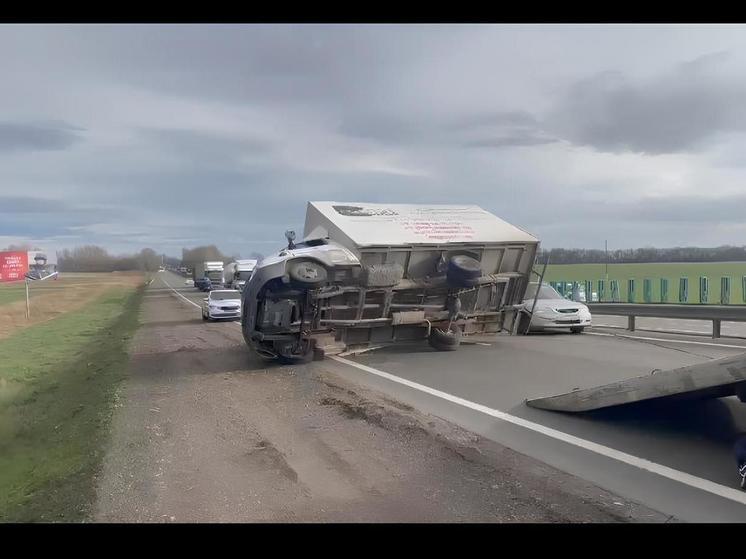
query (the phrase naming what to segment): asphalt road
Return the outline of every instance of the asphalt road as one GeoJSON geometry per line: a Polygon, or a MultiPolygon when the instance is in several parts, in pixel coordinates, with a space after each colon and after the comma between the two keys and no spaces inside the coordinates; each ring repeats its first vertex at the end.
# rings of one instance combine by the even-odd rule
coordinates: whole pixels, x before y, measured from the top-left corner
{"type": "MultiPolygon", "coordinates": [[[[454,352],[434,352],[426,344],[382,349],[343,359],[329,359],[306,366],[308,370],[322,376],[331,373],[360,390],[373,389],[423,413],[447,420],[485,439],[510,448],[622,497],[625,503],[640,503],[671,518],[687,521],[746,521],[746,494],[738,491],[731,445],[736,434],[746,431],[746,406],[732,398],[674,405],[648,405],[583,415],[560,414],[526,407],[524,399],[552,395],[667,369],[746,352],[746,341],[737,338],[709,339],[700,335],[668,334],[651,328],[708,331],[707,323],[689,324],[685,321],[663,321],[659,319],[638,319],[638,325],[648,329],[630,333],[618,328],[603,328],[598,324],[625,325],[623,317],[594,317],[596,327],[583,335],[547,334],[514,337],[501,335],[488,345],[467,345],[454,352]],[[528,427],[515,423],[530,422],[528,427]]],[[[243,355],[238,323],[198,325],[187,322],[163,330],[174,345],[188,341],[207,351],[217,343],[203,334],[214,328],[233,340],[235,355],[243,355]]],[[[186,308],[199,317],[196,306],[205,295],[183,285],[184,279],[170,274],[165,276],[180,294],[171,293],[171,303],[181,301],[181,314],[186,308]]]]}
{"type": "Polygon", "coordinates": [[[582,415],[563,414],[526,407],[525,399],[557,394],[651,373],[655,369],[663,370],[746,352],[746,342],[728,339],[717,343],[700,338],[638,331],[633,337],[617,330],[597,328],[583,335],[549,334],[516,337],[500,336],[492,344],[461,347],[458,352],[437,353],[425,346],[393,348],[366,353],[336,364],[349,370],[351,362],[370,367],[371,371],[353,367],[350,377],[380,390],[387,390],[404,402],[454,422],[477,433],[655,509],[687,521],[746,521],[746,494],[737,491],[737,477],[731,446],[736,434],[746,430],[746,407],[734,398],[670,405],[640,405],[632,408],[582,415]],[[468,406],[471,402],[578,438],[589,445],[578,446],[494,417],[468,406]],[[635,466],[589,450],[595,444],[636,457],[635,466]],[[674,480],[646,470],[646,461],[674,470],[674,480]],[[725,497],[696,487],[701,484],[729,495],[725,497]],[[448,395],[466,400],[468,404],[456,403],[448,395]],[[394,379],[402,379],[422,387],[401,384],[394,379]],[[427,393],[427,388],[443,392],[446,396],[427,393]],[[391,374],[394,378],[377,375],[375,370],[391,374]]]}
{"type": "Polygon", "coordinates": [[[538,461],[400,401],[394,391],[377,391],[352,381],[353,368],[331,360],[300,367],[267,366],[246,347],[236,322],[202,322],[198,305],[204,295],[183,285],[184,279],[172,274],[159,274],[146,293],[138,331],[131,348],[130,374],[118,397],[111,438],[100,477],[95,520],[134,522],[392,521],[569,522],[670,521],[671,517],[538,461]]]}

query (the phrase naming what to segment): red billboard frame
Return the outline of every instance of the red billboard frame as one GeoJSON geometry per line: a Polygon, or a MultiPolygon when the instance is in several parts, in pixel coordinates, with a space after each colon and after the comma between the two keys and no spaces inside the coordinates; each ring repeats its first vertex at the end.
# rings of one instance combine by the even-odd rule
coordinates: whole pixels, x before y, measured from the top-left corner
{"type": "Polygon", "coordinates": [[[7,252],[0,252],[0,283],[8,282],[21,281],[25,279],[25,274],[29,271],[28,260],[28,253],[25,251],[9,251],[7,252]]]}

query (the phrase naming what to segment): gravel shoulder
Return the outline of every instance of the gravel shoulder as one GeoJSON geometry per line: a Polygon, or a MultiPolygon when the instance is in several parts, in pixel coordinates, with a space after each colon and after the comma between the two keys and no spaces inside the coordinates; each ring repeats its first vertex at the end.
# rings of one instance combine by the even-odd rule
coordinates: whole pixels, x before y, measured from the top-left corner
{"type": "Polygon", "coordinates": [[[267,366],[247,350],[236,323],[203,323],[197,309],[180,300],[161,283],[155,282],[146,293],[141,320],[143,324],[132,345],[129,377],[119,395],[110,446],[98,483],[98,500],[93,521],[106,522],[664,522],[673,520],[430,415],[425,415],[384,395],[357,386],[315,364],[314,368],[267,366]]]}

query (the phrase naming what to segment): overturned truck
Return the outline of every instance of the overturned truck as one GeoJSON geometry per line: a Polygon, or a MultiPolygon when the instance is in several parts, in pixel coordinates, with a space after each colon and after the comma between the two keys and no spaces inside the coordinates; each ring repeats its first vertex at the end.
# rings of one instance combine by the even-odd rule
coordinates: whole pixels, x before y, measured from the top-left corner
{"type": "Polygon", "coordinates": [[[312,202],[308,203],[303,241],[295,244],[293,231],[287,232],[288,247],[258,263],[243,293],[242,328],[245,341],[263,357],[287,362],[302,361],[373,345],[426,340],[437,350],[456,350],[464,337],[495,334],[503,329],[514,331],[539,244],[539,239],[474,205],[422,205],[312,202]]]}

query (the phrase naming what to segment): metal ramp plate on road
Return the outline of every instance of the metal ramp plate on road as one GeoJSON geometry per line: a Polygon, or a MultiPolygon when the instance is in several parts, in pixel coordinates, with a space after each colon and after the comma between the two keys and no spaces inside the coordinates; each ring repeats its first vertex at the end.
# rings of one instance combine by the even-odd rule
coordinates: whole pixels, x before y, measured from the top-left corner
{"type": "Polygon", "coordinates": [[[746,354],[725,358],[642,376],[587,389],[578,389],[568,393],[525,401],[528,406],[554,411],[575,412],[583,412],[657,399],[704,399],[738,395],[742,397],[746,396],[746,354]]]}

